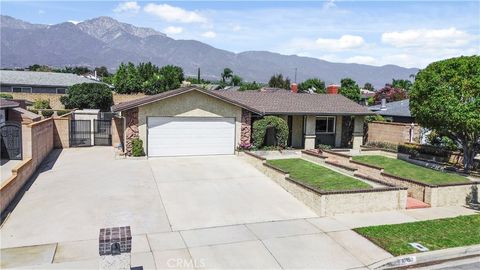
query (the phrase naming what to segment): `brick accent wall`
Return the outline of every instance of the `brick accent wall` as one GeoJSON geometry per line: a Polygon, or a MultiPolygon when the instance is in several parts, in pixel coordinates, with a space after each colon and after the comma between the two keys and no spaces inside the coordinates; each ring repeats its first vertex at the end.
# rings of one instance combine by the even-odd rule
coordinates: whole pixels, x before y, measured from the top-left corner
{"type": "MultiPolygon", "coordinates": [[[[410,132],[411,124],[404,123],[386,122],[372,122],[368,124],[368,136],[367,141],[388,142],[388,143],[399,144],[410,142],[410,132]]],[[[421,127],[416,124],[414,126],[414,142],[420,143],[420,131],[421,127]]]]}
{"type": "Polygon", "coordinates": [[[124,145],[123,138],[124,140],[123,133],[124,135],[123,128],[123,118],[118,117],[114,117],[112,120],[112,145],[113,147],[117,147],[120,143],[123,147],[124,145]]]}
{"type": "Polygon", "coordinates": [[[240,144],[249,144],[251,140],[251,112],[248,111],[244,109],[242,109],[241,123],[241,127],[240,144]]]}
{"type": "Polygon", "coordinates": [[[125,129],[126,136],[125,151],[128,156],[131,156],[132,152],[132,140],[136,138],[139,138],[139,131],[138,124],[139,126],[138,111],[138,107],[125,111],[126,125],[126,131],[125,129]]]}

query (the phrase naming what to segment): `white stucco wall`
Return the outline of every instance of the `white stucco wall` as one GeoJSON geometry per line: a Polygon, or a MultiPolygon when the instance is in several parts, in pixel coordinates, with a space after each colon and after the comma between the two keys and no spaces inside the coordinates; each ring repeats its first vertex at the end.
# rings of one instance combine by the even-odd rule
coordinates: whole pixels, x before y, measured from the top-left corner
{"type": "Polygon", "coordinates": [[[237,146],[240,140],[241,124],[241,113],[242,109],[239,107],[208,95],[197,91],[193,91],[186,93],[148,104],[139,107],[139,112],[138,116],[139,120],[139,136],[144,143],[144,149],[147,149],[147,117],[154,116],[172,116],[195,117],[230,117],[235,118],[235,146],[237,146]]]}

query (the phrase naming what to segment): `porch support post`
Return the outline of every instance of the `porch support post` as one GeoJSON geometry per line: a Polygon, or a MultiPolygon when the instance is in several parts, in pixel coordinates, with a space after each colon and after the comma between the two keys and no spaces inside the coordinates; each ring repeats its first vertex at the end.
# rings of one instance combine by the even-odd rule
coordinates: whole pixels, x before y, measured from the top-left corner
{"type": "Polygon", "coordinates": [[[352,149],[355,151],[359,151],[360,149],[360,147],[363,143],[363,130],[364,120],[364,116],[356,116],[355,115],[354,120],[353,140],[352,149]]]}
{"type": "Polygon", "coordinates": [[[315,133],[316,123],[316,117],[313,115],[308,115],[307,117],[306,115],[305,128],[305,140],[304,145],[305,149],[314,149],[315,147],[315,141],[316,137],[315,133]]]}

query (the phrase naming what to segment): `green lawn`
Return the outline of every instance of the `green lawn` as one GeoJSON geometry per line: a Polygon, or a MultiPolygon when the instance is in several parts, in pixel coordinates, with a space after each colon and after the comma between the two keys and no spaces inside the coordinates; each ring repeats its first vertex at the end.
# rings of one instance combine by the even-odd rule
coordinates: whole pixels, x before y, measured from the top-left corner
{"type": "Polygon", "coordinates": [[[425,221],[392,225],[386,225],[358,228],[354,230],[379,246],[396,256],[420,252],[408,244],[416,241],[430,250],[434,250],[480,244],[480,215],[475,215],[425,221]]]}
{"type": "Polygon", "coordinates": [[[290,177],[296,180],[304,182],[323,191],[342,190],[346,190],[365,189],[372,188],[371,186],[359,180],[349,177],[313,163],[300,159],[281,159],[277,160],[268,160],[267,163],[290,173],[290,177]]]}
{"type": "Polygon", "coordinates": [[[368,155],[366,156],[357,156],[353,157],[353,160],[363,162],[369,164],[378,166],[383,167],[385,172],[398,176],[415,180],[425,183],[430,184],[443,184],[465,182],[470,182],[467,178],[456,174],[437,171],[432,169],[427,168],[412,164],[405,161],[387,157],[376,155],[368,155]]]}

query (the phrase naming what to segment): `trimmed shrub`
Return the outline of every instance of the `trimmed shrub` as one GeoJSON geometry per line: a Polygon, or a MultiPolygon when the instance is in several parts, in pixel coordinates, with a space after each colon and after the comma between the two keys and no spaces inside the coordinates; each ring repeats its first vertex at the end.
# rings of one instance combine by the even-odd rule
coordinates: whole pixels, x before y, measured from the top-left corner
{"type": "Polygon", "coordinates": [[[51,117],[54,113],[54,111],[52,110],[48,110],[46,111],[41,111],[42,116],[47,117],[45,118],[51,117]]]}
{"type": "Polygon", "coordinates": [[[266,133],[268,128],[274,128],[276,133],[275,135],[276,139],[276,146],[283,148],[285,147],[287,143],[289,130],[287,122],[283,119],[279,117],[275,116],[266,116],[261,119],[254,122],[252,136],[255,147],[260,148],[264,145],[264,141],[266,133]]]}
{"type": "Polygon", "coordinates": [[[374,148],[377,148],[384,149],[397,152],[398,150],[399,145],[391,143],[386,142],[374,141],[370,141],[366,143],[366,146],[374,148]]]}
{"type": "Polygon", "coordinates": [[[35,99],[35,100],[33,104],[33,108],[36,109],[51,109],[50,102],[50,100],[48,99],[35,99]]]}
{"type": "Polygon", "coordinates": [[[399,145],[398,148],[398,152],[402,153],[409,154],[414,157],[418,156],[420,154],[430,155],[435,156],[448,158],[452,153],[453,152],[446,148],[427,145],[407,144],[403,144],[405,145],[399,145]]]}
{"type": "Polygon", "coordinates": [[[332,147],[331,145],[319,144],[317,145],[317,149],[325,150],[329,150],[333,148],[332,147]]]}
{"type": "Polygon", "coordinates": [[[142,139],[136,138],[132,140],[132,155],[133,157],[137,157],[144,156],[145,154],[143,147],[143,141],[141,140],[142,139]]]}
{"type": "Polygon", "coordinates": [[[0,94],[0,98],[7,99],[13,99],[13,96],[11,94],[1,93],[0,94]]]}
{"type": "Polygon", "coordinates": [[[64,115],[72,111],[68,110],[57,110],[57,115],[60,116],[64,115]]]}

